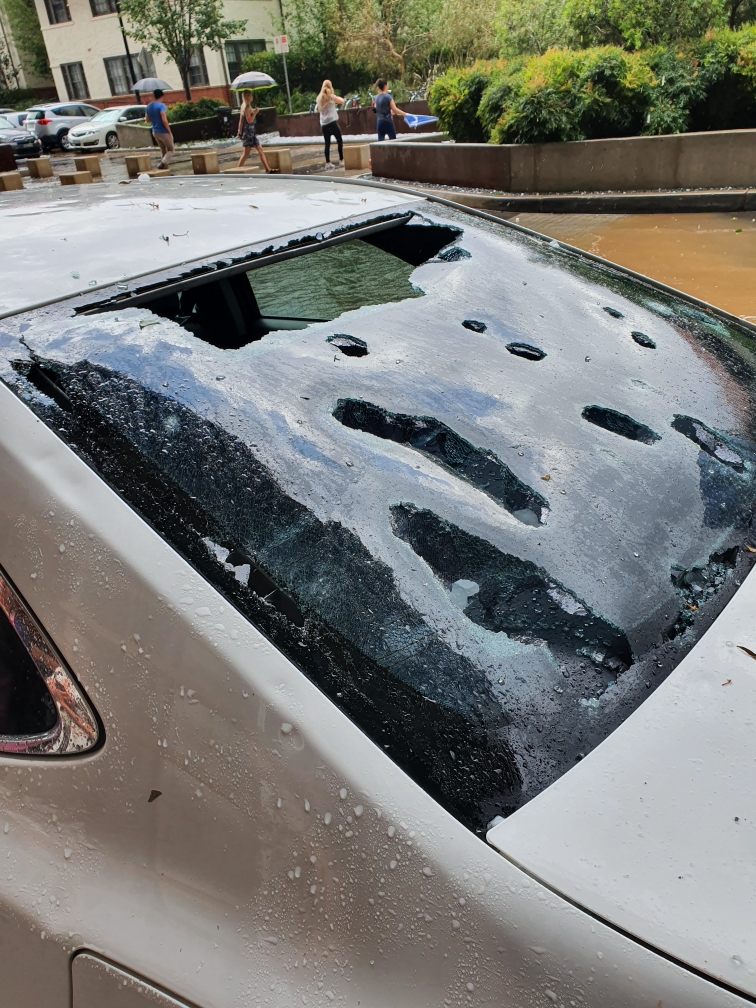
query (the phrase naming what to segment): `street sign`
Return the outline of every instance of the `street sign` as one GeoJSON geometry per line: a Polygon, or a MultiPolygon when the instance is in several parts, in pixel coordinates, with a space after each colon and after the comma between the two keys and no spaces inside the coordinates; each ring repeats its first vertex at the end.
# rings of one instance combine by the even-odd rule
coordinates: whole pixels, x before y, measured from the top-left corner
{"type": "Polygon", "coordinates": [[[280,55],[289,51],[288,35],[280,35],[273,38],[274,46],[274,51],[280,55]]]}

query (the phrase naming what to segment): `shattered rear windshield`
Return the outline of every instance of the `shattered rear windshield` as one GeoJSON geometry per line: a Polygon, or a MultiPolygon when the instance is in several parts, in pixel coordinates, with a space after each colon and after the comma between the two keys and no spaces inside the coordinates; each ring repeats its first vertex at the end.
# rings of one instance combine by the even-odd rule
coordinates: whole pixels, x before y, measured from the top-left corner
{"type": "Polygon", "coordinates": [[[213,281],[191,294],[155,291],[151,303],[77,316],[75,303],[0,322],[1,378],[415,780],[471,829],[481,832],[496,815],[509,815],[575,764],[629,715],[670,672],[730,599],[750,567],[749,537],[754,505],[754,338],[751,331],[565,250],[453,210],[418,205],[414,217],[351,251],[348,244],[213,281]],[[275,317],[304,323],[278,328],[275,317]]]}

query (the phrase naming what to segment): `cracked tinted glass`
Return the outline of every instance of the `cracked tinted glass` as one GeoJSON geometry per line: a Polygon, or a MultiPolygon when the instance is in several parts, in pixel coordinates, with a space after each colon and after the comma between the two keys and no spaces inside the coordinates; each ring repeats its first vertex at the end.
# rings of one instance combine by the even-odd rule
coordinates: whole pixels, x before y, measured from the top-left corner
{"type": "MultiPolygon", "coordinates": [[[[460,820],[480,832],[495,815],[508,815],[573,766],[642,703],[721,612],[749,569],[754,493],[754,338],[750,330],[543,241],[448,210],[433,209],[413,234],[408,224],[385,233],[381,249],[411,265],[401,280],[423,295],[330,305],[331,320],[292,330],[274,330],[211,346],[176,320],[142,306],[91,316],[39,313],[0,324],[1,377],[383,749],[460,820]],[[439,244],[432,227],[447,229],[439,244]]],[[[308,292],[292,268],[279,270],[281,294],[306,309],[308,292]]],[[[368,270],[357,282],[374,291],[368,270]]]]}

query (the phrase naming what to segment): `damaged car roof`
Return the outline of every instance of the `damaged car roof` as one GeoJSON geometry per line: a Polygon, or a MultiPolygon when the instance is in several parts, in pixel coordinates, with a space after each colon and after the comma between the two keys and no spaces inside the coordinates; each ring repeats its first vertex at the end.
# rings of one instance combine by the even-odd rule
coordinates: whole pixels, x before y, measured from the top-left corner
{"type": "MultiPolygon", "coordinates": [[[[259,242],[246,261],[219,264],[258,292],[286,284],[286,272],[264,274],[256,255],[285,253],[292,232],[313,227],[304,263],[325,253],[326,225],[353,207],[356,227],[401,212],[392,230],[354,240],[377,243],[375,265],[352,283],[386,290],[385,298],[297,328],[261,328],[242,346],[224,350],[188,301],[163,293],[195,282],[175,259],[155,259],[155,283],[119,294],[117,286],[51,309],[18,313],[0,323],[0,377],[414,778],[471,829],[482,832],[493,817],[512,813],[570,768],[624,720],[673,669],[736,591],[752,560],[744,549],[754,508],[754,336],[744,327],[542,240],[409,196],[365,188],[333,190],[318,182],[282,180],[253,188],[236,183],[228,222],[246,200],[262,208],[259,216],[235,220],[237,244],[259,242]],[[378,253],[411,263],[411,291],[396,295],[378,253]]],[[[140,232],[126,213],[110,239],[116,249],[140,233],[183,231],[185,218],[157,186],[154,210],[140,206],[140,232]]],[[[203,231],[196,243],[206,257],[232,238],[203,231]]],[[[173,256],[172,244],[155,238],[160,256],[173,256]]],[[[312,290],[328,263],[313,265],[312,290]]]]}
{"type": "Polygon", "coordinates": [[[75,194],[55,195],[49,188],[5,194],[0,209],[0,245],[3,267],[0,277],[0,316],[129,279],[209,255],[220,255],[253,241],[269,241],[303,228],[322,229],[354,216],[404,205],[416,199],[399,193],[365,188],[349,191],[342,188],[315,186],[305,180],[290,180],[252,192],[231,178],[177,179],[168,189],[141,182],[78,188],[75,194]]]}

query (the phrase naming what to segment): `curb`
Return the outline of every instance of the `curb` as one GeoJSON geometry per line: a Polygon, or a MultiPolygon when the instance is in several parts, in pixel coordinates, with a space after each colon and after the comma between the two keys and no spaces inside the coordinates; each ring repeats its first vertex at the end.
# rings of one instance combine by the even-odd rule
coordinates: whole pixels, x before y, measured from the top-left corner
{"type": "Polygon", "coordinates": [[[473,208],[495,213],[651,213],[728,212],[756,211],[756,189],[647,193],[577,194],[559,194],[544,196],[492,196],[423,188],[422,192],[473,208]]]}

